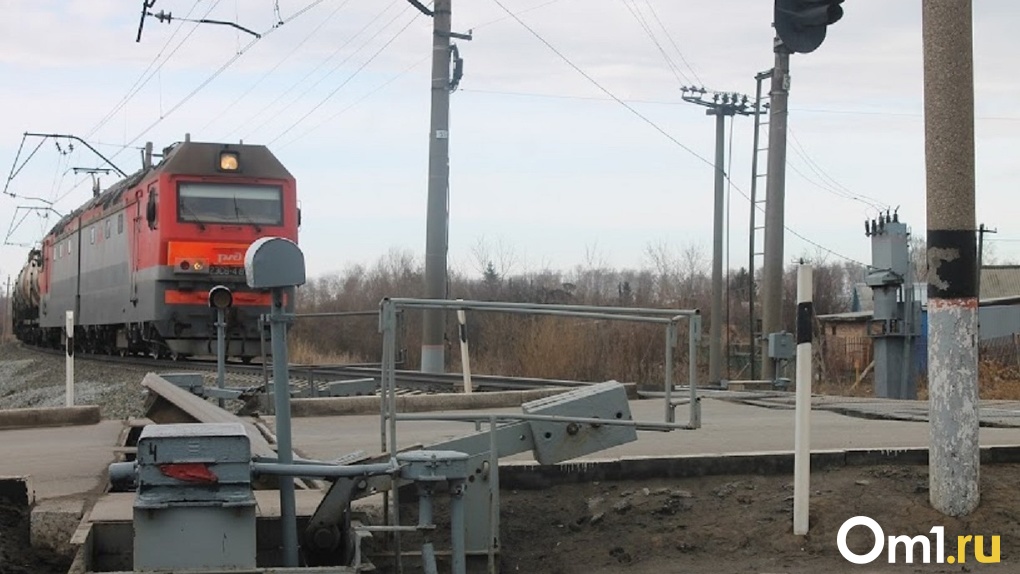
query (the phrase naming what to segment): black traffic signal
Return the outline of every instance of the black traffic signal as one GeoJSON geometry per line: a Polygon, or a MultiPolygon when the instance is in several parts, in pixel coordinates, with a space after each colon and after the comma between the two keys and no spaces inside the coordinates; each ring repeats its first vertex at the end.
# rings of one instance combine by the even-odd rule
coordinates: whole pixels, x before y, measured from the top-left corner
{"type": "Polygon", "coordinates": [[[776,32],[783,43],[792,53],[810,53],[820,46],[826,35],[827,26],[839,20],[843,16],[842,0],[775,0],[774,24],[776,32]]]}

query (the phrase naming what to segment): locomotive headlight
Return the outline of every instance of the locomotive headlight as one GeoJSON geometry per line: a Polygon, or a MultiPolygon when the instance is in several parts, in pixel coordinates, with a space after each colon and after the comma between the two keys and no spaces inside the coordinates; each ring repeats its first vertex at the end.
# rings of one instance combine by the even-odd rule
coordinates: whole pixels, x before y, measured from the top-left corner
{"type": "Polygon", "coordinates": [[[219,167],[220,171],[226,171],[231,172],[239,170],[239,156],[237,152],[229,151],[224,151],[220,153],[219,160],[219,167]]]}
{"type": "Polygon", "coordinates": [[[209,306],[218,309],[225,309],[232,306],[233,299],[231,290],[227,287],[223,285],[218,285],[209,290],[209,306]]]}

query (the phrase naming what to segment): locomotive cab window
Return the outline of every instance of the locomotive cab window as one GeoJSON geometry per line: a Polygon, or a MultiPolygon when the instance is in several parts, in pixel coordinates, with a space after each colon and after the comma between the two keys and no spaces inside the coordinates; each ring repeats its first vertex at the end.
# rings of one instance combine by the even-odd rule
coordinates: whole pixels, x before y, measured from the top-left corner
{"type": "Polygon", "coordinates": [[[220,184],[189,182],[179,183],[178,194],[178,221],[211,224],[230,224],[259,226],[264,225],[283,225],[282,190],[280,186],[239,184],[220,184]]]}

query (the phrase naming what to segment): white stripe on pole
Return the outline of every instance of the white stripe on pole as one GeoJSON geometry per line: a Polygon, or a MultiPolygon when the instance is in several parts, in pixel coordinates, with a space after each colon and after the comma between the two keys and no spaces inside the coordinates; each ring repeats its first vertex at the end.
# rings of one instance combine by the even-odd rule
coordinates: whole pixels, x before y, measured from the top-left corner
{"type": "Polygon", "coordinates": [[[463,388],[464,392],[469,394],[473,392],[473,386],[471,382],[471,376],[469,352],[467,336],[466,317],[466,311],[462,309],[457,311],[457,315],[459,324],[459,335],[461,352],[463,379],[463,388]]]}
{"type": "Polygon", "coordinates": [[[793,529],[794,535],[807,535],[809,527],[810,450],[811,386],[812,367],[811,360],[812,277],[812,266],[802,264],[798,267],[797,282],[798,314],[798,327],[796,357],[796,392],[795,425],[794,504],[793,529]]]}
{"type": "Polygon", "coordinates": [[[68,407],[74,406],[74,311],[68,310],[65,317],[66,341],[66,394],[65,405],[68,407]]]}

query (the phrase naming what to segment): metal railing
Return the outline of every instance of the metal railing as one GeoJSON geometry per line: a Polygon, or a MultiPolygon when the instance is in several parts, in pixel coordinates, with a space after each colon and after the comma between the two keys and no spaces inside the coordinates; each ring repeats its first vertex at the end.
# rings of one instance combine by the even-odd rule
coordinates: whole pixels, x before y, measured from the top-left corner
{"type": "Polygon", "coordinates": [[[676,404],[673,399],[674,375],[674,348],[677,344],[679,323],[686,320],[688,326],[688,391],[689,421],[683,428],[700,428],[700,403],[697,396],[697,355],[701,329],[701,316],[699,310],[641,308],[551,304],[520,303],[433,299],[387,298],[380,303],[380,331],[383,336],[383,345],[380,416],[380,435],[382,452],[397,452],[396,427],[397,418],[396,383],[396,347],[397,313],[407,309],[430,309],[496,312],[515,314],[538,315],[658,324],[664,326],[665,336],[664,395],[664,422],[674,424],[676,404]]]}

